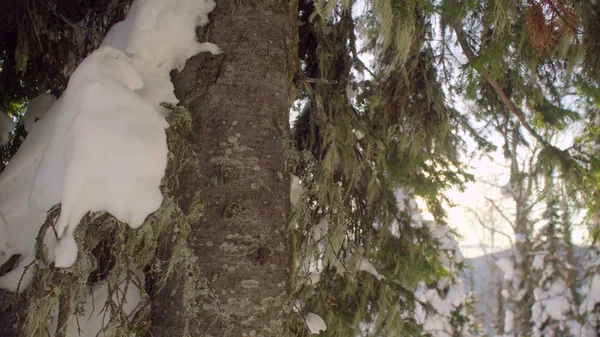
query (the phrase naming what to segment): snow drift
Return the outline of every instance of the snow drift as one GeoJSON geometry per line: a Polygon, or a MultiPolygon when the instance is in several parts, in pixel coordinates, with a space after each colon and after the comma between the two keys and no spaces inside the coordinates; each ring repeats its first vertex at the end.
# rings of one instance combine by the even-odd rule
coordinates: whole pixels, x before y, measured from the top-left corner
{"type": "MultiPolygon", "coordinates": [[[[163,199],[159,187],[166,168],[168,152],[165,131],[168,125],[164,117],[168,112],[159,103],[177,103],[170,78],[170,70],[183,68],[187,59],[201,51],[220,52],[215,44],[197,42],[194,28],[208,23],[208,13],[216,6],[212,0],[134,0],[126,19],[118,23],[110,30],[100,48],[88,56],[72,74],[65,92],[58,100],[53,96],[44,94],[31,101],[23,121],[29,135],[0,177],[0,265],[16,254],[21,255],[18,267],[0,278],[0,288],[23,291],[30,283],[34,268],[29,268],[24,276],[25,267],[35,260],[35,240],[48,212],[54,205],[61,204],[61,211],[54,230],[48,230],[44,242],[48,250],[49,263],[54,262],[56,267],[69,267],[76,261],[78,248],[73,236],[76,226],[87,212],[106,211],[133,228],[142,225],[148,215],[159,208],[163,199]]],[[[106,284],[100,283],[91,287],[84,313],[73,314],[73,321],[85,322],[81,328],[84,336],[101,336],[108,323],[106,313],[102,311],[102,303],[118,300],[109,298],[106,284]]],[[[131,317],[141,300],[140,289],[130,286],[125,297],[124,313],[131,317]]],[[[15,124],[5,114],[0,113],[0,142],[4,142],[15,124]]],[[[78,336],[77,325],[69,323],[67,336],[78,336]]]]}

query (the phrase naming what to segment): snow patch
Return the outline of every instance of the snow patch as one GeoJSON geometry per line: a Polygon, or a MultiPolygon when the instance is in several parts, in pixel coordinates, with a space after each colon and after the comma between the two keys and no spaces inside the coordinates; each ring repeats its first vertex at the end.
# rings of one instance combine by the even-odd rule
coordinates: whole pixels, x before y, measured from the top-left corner
{"type": "MultiPolygon", "coordinates": [[[[77,313],[73,313],[67,323],[66,337],[93,336],[103,337],[108,335],[109,328],[108,324],[111,316],[111,312],[113,308],[118,308],[122,309],[124,314],[131,320],[137,311],[139,311],[142,300],[140,288],[133,282],[129,281],[123,281],[119,286],[112,296],[110,296],[108,286],[106,282],[101,282],[91,287],[86,299],[84,306],[77,313]],[[108,303],[112,303],[112,305],[105,306],[108,303]]],[[[57,307],[54,319],[50,322],[49,331],[57,331],[58,309],[57,307]]],[[[144,283],[142,276],[140,279],[142,288],[144,283]]]]}
{"type": "Polygon", "coordinates": [[[159,107],[160,102],[174,103],[178,102],[173,92],[173,85],[170,80],[170,73],[172,69],[182,70],[187,59],[201,52],[220,53],[219,47],[211,43],[199,43],[196,38],[195,27],[208,24],[208,15],[215,7],[214,1],[210,0],[201,1],[179,0],[138,0],[133,3],[126,19],[116,24],[107,34],[101,46],[111,46],[132,55],[133,63],[143,76],[144,86],[137,92],[146,100],[157,107],[158,111],[164,114],[169,113],[166,109],[159,107]]]}
{"type": "Polygon", "coordinates": [[[532,320],[538,328],[542,326],[548,318],[557,321],[563,321],[567,319],[566,315],[571,309],[572,298],[571,293],[565,282],[561,279],[558,279],[550,285],[549,289],[545,290],[540,288],[535,288],[533,293],[534,295],[535,302],[532,308],[532,320]]]}
{"type": "Polygon", "coordinates": [[[47,197],[38,199],[37,204],[47,207],[61,202],[61,213],[55,226],[61,241],[56,251],[56,267],[69,267],[76,259],[77,247],[73,238],[74,231],[83,216],[90,211],[107,211],[133,228],[139,227],[148,215],[157,209],[163,201],[159,186],[166,167],[168,151],[164,129],[169,126],[155,108],[133,91],[142,87],[142,78],[127,56],[119,50],[111,47],[101,47],[84,60],[74,73],[62,98],[64,107],[58,119],[48,147],[36,176],[32,193],[47,197]],[[53,177],[48,176],[48,172],[57,173],[53,177]]]}
{"type": "Polygon", "coordinates": [[[290,199],[292,205],[296,205],[300,200],[304,192],[303,187],[302,187],[300,178],[295,175],[292,175],[291,178],[290,199]]]}
{"type": "MultiPolygon", "coordinates": [[[[43,119],[33,125],[32,130],[0,176],[0,233],[0,261],[0,265],[14,255],[21,255],[17,268],[0,278],[0,288],[15,291],[18,286],[20,291],[24,290],[29,284],[30,277],[26,275],[19,286],[19,281],[27,265],[32,262],[35,252],[35,241],[40,227],[44,222],[48,208],[39,208],[29,202],[34,177],[50,138],[57,117],[60,113],[60,105],[56,103],[43,119]]],[[[32,273],[34,268],[29,268],[27,273],[32,273]]]]}
{"type": "Polygon", "coordinates": [[[35,122],[43,118],[49,109],[54,103],[57,99],[54,95],[48,94],[42,94],[32,99],[29,103],[25,114],[21,120],[27,133],[30,133],[35,122]]]}
{"type": "Polygon", "coordinates": [[[505,313],[504,327],[505,331],[511,333],[514,327],[514,313],[510,310],[506,310],[505,313]]]}
{"type": "Polygon", "coordinates": [[[372,275],[380,281],[386,278],[382,275],[381,275],[373,265],[373,264],[366,259],[363,255],[364,253],[364,247],[360,247],[357,249],[351,249],[348,256],[346,258],[346,264],[351,271],[363,271],[368,273],[372,275]]]}
{"type": "Polygon", "coordinates": [[[539,270],[543,269],[545,256],[544,254],[536,254],[533,260],[532,266],[535,270],[539,270]]]}
{"type": "Polygon", "coordinates": [[[600,303],[600,274],[594,274],[591,281],[587,295],[580,308],[579,312],[581,314],[593,312],[594,309],[597,303],[600,303]]]}
{"type": "MultiPolygon", "coordinates": [[[[15,280],[20,279],[27,261],[33,261],[35,239],[49,209],[57,204],[62,203],[61,214],[55,226],[61,242],[52,235],[46,235],[45,242],[50,260],[60,267],[68,267],[76,260],[77,247],[71,235],[83,215],[90,211],[107,211],[133,228],[140,226],[148,215],[161,205],[162,196],[158,187],[166,167],[167,149],[164,129],[168,126],[163,116],[167,112],[158,104],[164,102],[177,103],[169,74],[173,68],[181,70],[188,58],[202,51],[219,52],[215,44],[196,42],[195,27],[208,23],[208,13],[216,6],[212,0],[135,0],[126,19],[113,27],[100,48],[85,59],[72,75],[64,94],[46,110],[53,98],[49,95],[31,102],[26,123],[32,131],[0,177],[0,220],[0,262],[4,262],[13,255],[21,254],[20,266],[0,279],[0,287],[16,290],[15,280]],[[38,123],[30,122],[43,117],[38,123]]],[[[9,124],[3,112],[0,116],[0,133],[9,124]]]]}
{"type": "Polygon", "coordinates": [[[328,222],[325,218],[321,218],[317,224],[312,230],[313,242],[317,242],[321,241],[322,238],[326,236],[329,230],[329,226],[328,222]]]}
{"type": "Polygon", "coordinates": [[[345,90],[348,101],[351,101],[356,98],[357,95],[352,86],[350,83],[348,83],[345,90]]]}
{"type": "Polygon", "coordinates": [[[501,194],[505,197],[512,197],[514,196],[514,192],[512,186],[510,182],[508,182],[508,183],[501,187],[501,194]]]}
{"type": "Polygon", "coordinates": [[[512,261],[508,258],[502,258],[497,261],[496,260],[496,265],[501,269],[504,274],[504,280],[511,280],[513,276],[514,270],[514,266],[512,261]]]}
{"type": "Polygon", "coordinates": [[[322,331],[326,331],[326,325],[324,321],[321,317],[314,313],[308,313],[305,318],[305,321],[312,335],[313,334],[318,334],[322,331]]]}
{"type": "Polygon", "coordinates": [[[452,262],[446,254],[442,254],[441,258],[446,260],[444,266],[447,268],[455,263],[460,263],[464,261],[464,257],[460,249],[458,242],[448,226],[441,226],[431,223],[431,237],[439,241],[439,249],[443,251],[453,251],[454,253],[453,261],[452,262]]]}
{"type": "Polygon", "coordinates": [[[423,303],[427,303],[433,307],[435,312],[427,312],[418,301],[415,305],[415,313],[414,317],[417,322],[423,325],[423,331],[436,337],[452,337],[455,330],[451,322],[456,309],[465,302],[466,296],[461,282],[452,283],[452,279],[447,278],[438,282],[436,288],[429,288],[424,282],[420,282],[415,293],[415,298],[423,303]]]}
{"type": "Polygon", "coordinates": [[[309,282],[309,284],[314,286],[317,285],[320,279],[320,274],[319,272],[313,271],[307,275],[307,282],[309,282]]]}
{"type": "MultiPolygon", "coordinates": [[[[396,199],[397,205],[399,212],[406,212],[411,217],[411,221],[410,226],[413,228],[421,228],[423,225],[423,220],[419,208],[413,196],[412,198],[413,192],[411,191],[407,191],[403,188],[399,188],[394,191],[394,195],[396,199]]],[[[401,235],[401,226],[395,219],[391,225],[390,230],[394,235],[399,236],[401,235]]]]}
{"type": "Polygon", "coordinates": [[[372,275],[381,281],[382,280],[386,277],[380,274],[379,274],[375,267],[367,260],[363,257],[359,258],[358,269],[360,271],[364,271],[372,275]]]}

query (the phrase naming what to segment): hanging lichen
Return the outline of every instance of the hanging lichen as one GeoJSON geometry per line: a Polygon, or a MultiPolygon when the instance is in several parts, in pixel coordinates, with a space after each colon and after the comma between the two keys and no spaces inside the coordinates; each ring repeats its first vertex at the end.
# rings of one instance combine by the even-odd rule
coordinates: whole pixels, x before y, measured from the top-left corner
{"type": "MultiPolygon", "coordinates": [[[[105,336],[124,336],[132,333],[141,334],[150,327],[150,299],[143,284],[151,276],[154,294],[160,291],[174,272],[182,279],[179,286],[183,287],[183,298],[185,331],[189,334],[197,324],[197,312],[202,307],[202,303],[212,303],[214,297],[207,282],[195,264],[196,257],[186,242],[190,233],[190,223],[202,216],[202,206],[197,195],[185,214],[182,210],[172,192],[177,188],[177,177],[184,168],[198,172],[198,161],[189,144],[182,135],[190,131],[191,117],[186,109],[173,106],[165,106],[173,110],[169,117],[170,127],[167,131],[168,144],[170,149],[167,170],[161,187],[164,195],[164,201],[160,208],[146,219],[146,223],[134,231],[105,212],[87,215],[78,227],[75,236],[81,249],[76,262],[70,269],[59,269],[45,265],[46,253],[42,243],[43,234],[55,222],[61,208],[51,210],[38,238],[36,262],[29,268],[36,268],[33,283],[24,294],[28,304],[24,335],[35,337],[47,336],[48,325],[55,316],[57,320],[58,331],[65,329],[72,315],[78,315],[79,319],[86,319],[91,313],[83,311],[85,302],[90,300],[90,286],[103,282],[107,284],[109,297],[105,303],[95,303],[94,315],[102,315],[105,309],[110,308],[110,315],[104,318],[105,336]],[[135,287],[139,290],[142,301],[135,317],[128,317],[123,309],[122,287],[135,287]],[[164,245],[168,246],[168,259],[157,259],[157,254],[164,245]]],[[[73,321],[69,324],[78,324],[73,321]]]]}

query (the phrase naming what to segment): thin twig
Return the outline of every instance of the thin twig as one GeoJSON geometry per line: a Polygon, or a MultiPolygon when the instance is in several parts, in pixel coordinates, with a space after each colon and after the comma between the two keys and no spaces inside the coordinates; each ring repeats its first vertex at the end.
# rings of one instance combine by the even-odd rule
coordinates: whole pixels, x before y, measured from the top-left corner
{"type": "MultiPolygon", "coordinates": [[[[67,337],[68,326],[69,320],[71,316],[71,295],[70,282],[63,282],[60,293],[59,298],[59,310],[57,322],[57,328],[56,337],[67,337]]],[[[67,277],[63,273],[62,277],[67,277]]]]}
{"type": "Polygon", "coordinates": [[[488,230],[494,233],[499,234],[507,238],[508,239],[511,246],[511,248],[515,248],[511,237],[507,234],[501,231],[487,225],[481,218],[477,212],[476,212],[472,209],[468,207],[465,208],[472,213],[477,219],[479,223],[483,228],[488,230]]]}
{"type": "Polygon", "coordinates": [[[104,38],[101,33],[96,30],[92,28],[80,25],[77,24],[73,22],[60,13],[59,13],[54,10],[52,12],[55,16],[59,18],[72,28],[75,30],[76,29],[80,29],[88,32],[92,34],[97,41],[102,41],[104,38]]]}
{"type": "Polygon", "coordinates": [[[31,10],[29,6],[27,6],[27,13],[33,28],[35,34],[40,47],[40,50],[43,50],[43,48],[39,34],[38,30],[37,29],[36,24],[33,17],[31,13],[31,10]]]}
{"type": "Polygon", "coordinates": [[[514,229],[513,221],[510,220],[504,213],[502,209],[498,206],[494,200],[488,197],[484,197],[499,213],[504,220],[506,220],[509,225],[510,226],[514,229]]]}
{"type": "Polygon", "coordinates": [[[309,78],[305,77],[301,79],[300,78],[299,82],[312,83],[318,83],[329,84],[334,85],[332,84],[336,84],[339,82],[336,80],[332,80],[313,78],[309,78]]]}
{"type": "MultiPolygon", "coordinates": [[[[481,69],[476,69],[483,79],[494,89],[500,100],[528,131],[535,139],[546,147],[554,147],[550,144],[530,126],[523,111],[517,107],[517,106],[506,93],[501,84],[488,73],[481,69]]],[[[471,49],[466,37],[466,36],[459,23],[454,23],[454,30],[457,36],[457,39],[468,61],[472,63],[476,58],[476,56],[471,49]]]]}

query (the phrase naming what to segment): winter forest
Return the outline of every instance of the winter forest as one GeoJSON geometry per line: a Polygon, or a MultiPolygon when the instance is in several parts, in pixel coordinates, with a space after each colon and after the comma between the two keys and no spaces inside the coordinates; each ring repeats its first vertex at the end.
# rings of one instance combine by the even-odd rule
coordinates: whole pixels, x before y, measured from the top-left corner
{"type": "Polygon", "coordinates": [[[288,337],[385,337],[408,336],[453,337],[600,336],[600,2],[593,0],[4,0],[0,1],[0,337],[288,337]]]}

